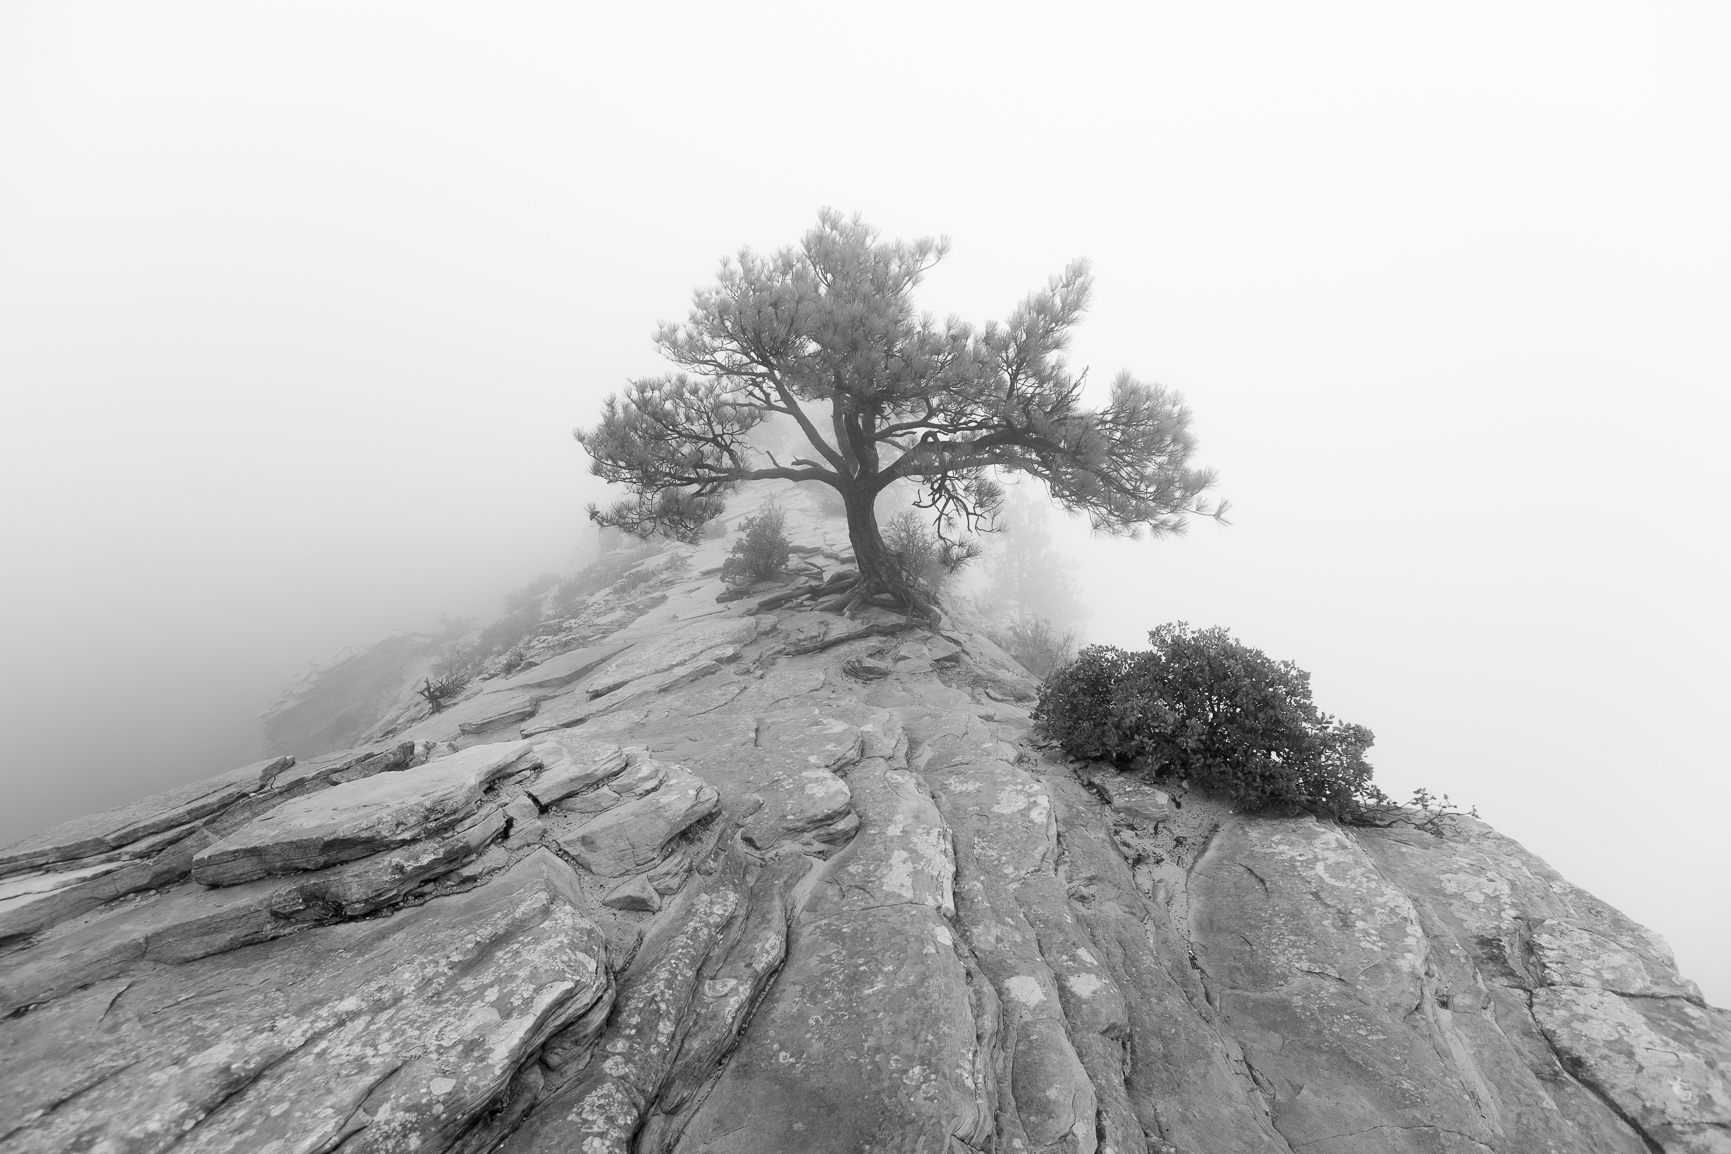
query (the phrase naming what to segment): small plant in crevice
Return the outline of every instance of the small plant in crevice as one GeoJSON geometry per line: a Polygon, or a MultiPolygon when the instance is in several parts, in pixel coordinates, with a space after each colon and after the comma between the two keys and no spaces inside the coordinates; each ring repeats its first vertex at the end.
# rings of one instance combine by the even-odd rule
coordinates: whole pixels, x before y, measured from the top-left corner
{"type": "Polygon", "coordinates": [[[1453,803],[1447,794],[1437,797],[1423,786],[1415,789],[1405,808],[1419,810],[1419,819],[1414,820],[1401,812],[1401,808],[1391,804],[1384,807],[1379,817],[1386,815],[1387,820],[1366,821],[1367,823],[1385,827],[1406,823],[1419,830],[1441,837],[1456,825],[1455,819],[1464,816],[1479,817],[1476,806],[1463,808],[1453,803]]]}
{"type": "Polygon", "coordinates": [[[1091,646],[1044,683],[1036,712],[1048,735],[1072,755],[1114,762],[1124,767],[1151,766],[1158,775],[1179,779],[1245,809],[1298,808],[1337,820],[1356,821],[1389,800],[1374,784],[1365,754],[1374,739],[1370,730],[1321,713],[1310,698],[1309,675],[1289,661],[1279,661],[1233,639],[1225,629],[1194,630],[1182,622],[1159,626],[1149,634],[1152,650],[1133,654],[1107,646],[1091,646]]]}
{"type": "Polygon", "coordinates": [[[447,674],[436,679],[428,678],[416,692],[426,700],[433,713],[440,712],[446,704],[460,694],[470,680],[465,676],[458,674],[447,674]]]}
{"type": "Polygon", "coordinates": [[[737,586],[777,577],[785,569],[790,553],[790,543],[784,534],[785,514],[777,505],[768,502],[758,514],[742,522],[740,539],[735,542],[730,555],[724,562],[720,574],[723,581],[737,586]]]}

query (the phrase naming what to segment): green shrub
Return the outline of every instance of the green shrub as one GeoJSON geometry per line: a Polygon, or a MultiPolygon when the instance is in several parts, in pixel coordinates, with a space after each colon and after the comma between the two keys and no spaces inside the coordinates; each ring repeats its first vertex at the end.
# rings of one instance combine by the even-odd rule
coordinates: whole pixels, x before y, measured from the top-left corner
{"type": "Polygon", "coordinates": [[[784,534],[785,513],[772,503],[766,505],[757,516],[748,518],[741,525],[742,533],[722,567],[721,574],[723,581],[734,584],[746,584],[775,577],[784,570],[790,553],[789,542],[784,534]]]}
{"type": "Polygon", "coordinates": [[[1152,651],[1131,654],[1108,647],[1089,647],[1045,684],[1036,710],[1048,734],[1074,756],[1153,766],[1159,775],[1181,778],[1244,809],[1297,807],[1338,819],[1357,818],[1367,805],[1387,803],[1386,797],[1371,782],[1372,770],[1364,755],[1374,740],[1370,730],[1320,713],[1312,702],[1308,674],[1289,661],[1278,661],[1233,639],[1225,629],[1192,630],[1182,622],[1162,626],[1149,633],[1152,651]]]}
{"type": "Polygon", "coordinates": [[[1047,735],[1075,757],[1126,763],[1139,751],[1132,734],[1121,730],[1114,703],[1115,691],[1136,658],[1129,653],[1111,646],[1097,645],[1084,648],[1073,661],[1050,677],[1042,687],[1035,711],[1047,735]]]}

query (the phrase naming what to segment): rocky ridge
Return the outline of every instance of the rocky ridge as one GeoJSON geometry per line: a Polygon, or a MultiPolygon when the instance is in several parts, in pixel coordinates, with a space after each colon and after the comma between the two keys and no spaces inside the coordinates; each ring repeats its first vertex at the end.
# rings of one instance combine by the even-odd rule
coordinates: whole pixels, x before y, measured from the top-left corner
{"type": "MultiPolygon", "coordinates": [[[[867,610],[853,619],[826,612],[825,589],[846,564],[844,531],[779,490],[802,561],[799,577],[730,594],[715,576],[729,537],[648,557],[538,649],[534,666],[480,682],[438,714],[393,703],[365,746],[299,759],[280,757],[50,830],[0,851],[0,1151],[526,1152],[839,1150],[1145,1152],[1199,1154],[1731,1151],[1731,1019],[1679,975],[1665,944],[1476,819],[1409,812],[1380,829],[1236,813],[1208,798],[1070,759],[1040,742],[1028,719],[1033,682],[986,638],[867,610]]],[[[738,522],[770,488],[735,501],[738,522]]]]}

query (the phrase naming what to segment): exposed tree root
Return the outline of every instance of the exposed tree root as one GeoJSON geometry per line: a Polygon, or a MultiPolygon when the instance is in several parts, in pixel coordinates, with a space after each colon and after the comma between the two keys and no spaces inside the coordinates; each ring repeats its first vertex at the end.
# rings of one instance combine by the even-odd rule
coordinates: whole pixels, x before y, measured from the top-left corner
{"type": "MultiPolygon", "coordinates": [[[[935,629],[944,620],[935,598],[924,597],[905,584],[898,588],[891,588],[887,582],[872,582],[854,573],[840,573],[820,584],[808,584],[773,594],[760,600],[750,612],[765,612],[803,601],[812,601],[814,610],[849,616],[862,607],[875,607],[922,618],[935,629]]],[[[740,599],[738,594],[724,594],[718,600],[740,599]]]]}
{"type": "Polygon", "coordinates": [[[914,621],[892,624],[871,624],[818,640],[794,645],[781,651],[782,656],[797,656],[822,651],[852,641],[875,636],[887,636],[899,633],[915,627],[914,621]]]}

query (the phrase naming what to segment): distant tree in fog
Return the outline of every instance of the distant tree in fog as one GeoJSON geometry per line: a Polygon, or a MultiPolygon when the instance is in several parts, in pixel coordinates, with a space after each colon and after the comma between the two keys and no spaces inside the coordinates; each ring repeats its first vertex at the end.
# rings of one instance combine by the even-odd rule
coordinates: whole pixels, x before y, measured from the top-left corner
{"type": "Polygon", "coordinates": [[[895,600],[936,620],[936,612],[885,544],[873,506],[878,493],[899,479],[912,480],[941,540],[960,557],[968,550],[949,533],[988,527],[1002,499],[998,470],[1027,473],[1044,481],[1053,500],[1106,533],[1161,535],[1181,531],[1189,515],[1220,517],[1225,505],[1204,500],[1214,472],[1191,466],[1190,414],[1177,394],[1120,373],[1101,409],[1082,406],[1084,373],[1072,374],[1062,356],[1090,298],[1087,263],[1078,260],[1015,308],[1006,322],[979,327],[915,312],[911,291],[948,250],[948,241],[887,242],[861,221],[826,210],[798,245],[765,257],[746,250],[723,264],[713,287],[699,289],[685,324],[662,324],[654,340],[681,372],[630,381],[623,395],[608,398],[596,427],[574,431],[599,477],[625,485],[632,497],[589,514],[600,525],[691,540],[724,508],[724,495],[741,481],[776,478],[827,485],[841,496],[859,569],[856,600],[895,600]],[[786,461],[750,442],[749,433],[776,413],[797,423],[807,446],[786,461]]]}
{"type": "Polygon", "coordinates": [[[1078,563],[1054,548],[1045,506],[1027,493],[1014,492],[1006,499],[1000,519],[1003,532],[996,536],[986,564],[987,586],[981,602],[992,614],[1020,624],[1040,617],[1059,629],[1072,629],[1088,616],[1077,575],[1078,563]]]}

